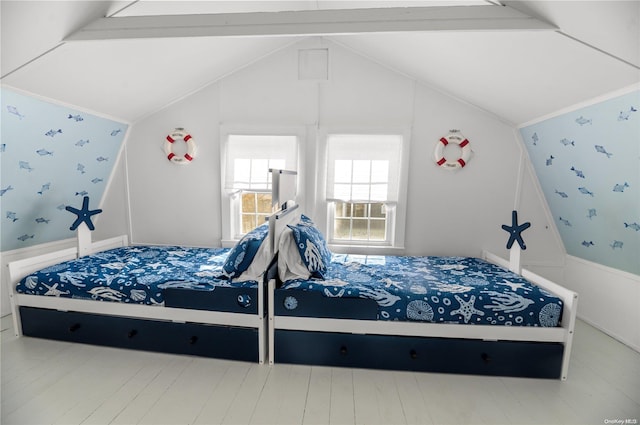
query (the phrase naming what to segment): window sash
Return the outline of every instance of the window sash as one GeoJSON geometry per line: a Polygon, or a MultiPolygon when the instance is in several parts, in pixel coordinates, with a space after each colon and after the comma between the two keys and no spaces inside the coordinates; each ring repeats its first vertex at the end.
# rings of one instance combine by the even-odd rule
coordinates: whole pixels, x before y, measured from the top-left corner
{"type": "Polygon", "coordinates": [[[399,192],[400,164],[402,156],[402,135],[373,135],[342,134],[340,135],[329,135],[327,139],[327,175],[326,198],[330,201],[357,202],[374,202],[394,203],[398,202],[399,192]]]}
{"type": "Polygon", "coordinates": [[[271,177],[270,168],[289,169],[293,170],[297,169],[297,135],[251,135],[229,134],[226,149],[226,163],[225,188],[230,191],[244,189],[261,190],[271,190],[271,177]]]}
{"type": "Polygon", "coordinates": [[[373,212],[373,206],[380,203],[350,203],[334,202],[333,232],[333,237],[336,241],[345,242],[375,242],[379,243],[388,241],[388,232],[389,228],[388,214],[375,215],[373,212]],[[379,230],[383,231],[382,237],[375,237],[379,230]],[[346,237],[340,237],[339,234],[342,234],[347,231],[346,237]],[[366,229],[361,229],[363,224],[366,229]],[[378,226],[382,225],[381,230],[378,226]]]}
{"type": "Polygon", "coordinates": [[[239,214],[239,235],[243,235],[247,233],[265,222],[265,218],[271,214],[271,192],[267,191],[255,191],[243,190],[239,197],[240,207],[238,212],[239,214]]]}

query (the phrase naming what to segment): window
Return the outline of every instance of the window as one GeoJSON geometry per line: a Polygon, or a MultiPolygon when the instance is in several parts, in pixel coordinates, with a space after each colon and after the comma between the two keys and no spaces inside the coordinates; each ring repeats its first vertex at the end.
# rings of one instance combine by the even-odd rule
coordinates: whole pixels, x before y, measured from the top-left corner
{"type": "Polygon", "coordinates": [[[384,203],[357,203],[335,202],[334,231],[333,235],[335,239],[340,240],[387,241],[387,230],[386,207],[384,203]]]}
{"type": "Polygon", "coordinates": [[[393,236],[395,225],[394,210],[398,200],[403,137],[399,135],[354,135],[330,135],[327,139],[327,199],[329,206],[329,238],[332,243],[356,243],[390,245],[394,244],[393,236]]]}
{"type": "Polygon", "coordinates": [[[297,135],[251,135],[229,134],[227,139],[224,183],[226,191],[230,198],[229,207],[229,218],[231,230],[228,235],[233,238],[238,238],[264,222],[266,217],[272,212],[271,185],[271,168],[295,170],[297,161],[297,135]]]}
{"type": "Polygon", "coordinates": [[[270,193],[264,193],[249,191],[243,191],[242,195],[240,215],[240,234],[246,234],[259,225],[265,222],[266,218],[271,213],[272,201],[270,193]]]}

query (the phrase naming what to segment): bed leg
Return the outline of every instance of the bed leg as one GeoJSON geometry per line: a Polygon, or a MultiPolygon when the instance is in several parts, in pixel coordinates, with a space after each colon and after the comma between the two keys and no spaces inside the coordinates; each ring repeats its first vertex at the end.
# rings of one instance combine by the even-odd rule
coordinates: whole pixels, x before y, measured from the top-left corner
{"type": "Polygon", "coordinates": [[[259,318],[258,337],[258,364],[264,364],[265,360],[266,352],[267,349],[266,344],[266,328],[265,317],[259,318]]]}
{"type": "Polygon", "coordinates": [[[275,334],[274,311],[274,301],[275,283],[275,279],[270,279],[268,282],[268,340],[269,350],[268,348],[269,365],[274,365],[274,338],[275,334]]]}
{"type": "Polygon", "coordinates": [[[14,335],[17,337],[21,337],[23,334],[19,309],[15,302],[13,292],[10,295],[10,302],[12,313],[13,326],[14,330],[14,335]]]}
{"type": "Polygon", "coordinates": [[[568,377],[568,371],[572,348],[572,343],[574,335],[577,312],[578,294],[574,292],[573,297],[570,303],[565,303],[566,310],[565,310],[564,314],[569,313],[568,323],[567,327],[563,353],[563,357],[561,373],[561,380],[566,381],[568,377]]]}
{"type": "Polygon", "coordinates": [[[258,307],[257,305],[258,313],[258,364],[264,364],[265,359],[266,343],[266,327],[264,307],[265,286],[262,281],[258,286],[258,307]]]}

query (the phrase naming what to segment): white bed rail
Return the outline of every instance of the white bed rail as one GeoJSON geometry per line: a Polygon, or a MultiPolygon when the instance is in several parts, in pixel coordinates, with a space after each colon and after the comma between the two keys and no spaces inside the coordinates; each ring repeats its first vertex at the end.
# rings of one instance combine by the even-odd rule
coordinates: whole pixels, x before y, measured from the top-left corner
{"type": "MultiPolygon", "coordinates": [[[[562,329],[563,337],[561,341],[564,345],[563,362],[562,366],[561,379],[566,381],[568,374],[569,362],[570,358],[577,314],[578,294],[560,285],[545,278],[526,269],[521,269],[520,275],[531,282],[561,298],[563,302],[563,307],[562,320],[559,328],[551,328],[554,329],[562,329]]],[[[498,256],[487,251],[483,251],[482,256],[485,260],[509,269],[511,269],[512,262],[506,260],[498,256]]]]}

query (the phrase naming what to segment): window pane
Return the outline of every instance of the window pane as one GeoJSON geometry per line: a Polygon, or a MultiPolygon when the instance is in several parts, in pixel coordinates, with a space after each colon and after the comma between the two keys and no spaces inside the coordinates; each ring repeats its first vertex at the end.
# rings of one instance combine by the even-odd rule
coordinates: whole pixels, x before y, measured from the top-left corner
{"type": "Polygon", "coordinates": [[[350,219],[335,219],[334,237],[337,239],[349,239],[350,235],[350,219]]]}
{"type": "Polygon", "coordinates": [[[367,208],[368,204],[360,203],[355,203],[357,204],[353,204],[353,217],[357,217],[364,218],[368,216],[367,208]]]}
{"type": "Polygon", "coordinates": [[[271,159],[269,162],[269,168],[280,169],[284,169],[286,168],[285,163],[286,165],[286,161],[283,159],[271,159]]]}
{"type": "Polygon", "coordinates": [[[370,216],[373,218],[386,218],[386,212],[385,205],[381,203],[372,203],[370,208],[370,216]]]}
{"type": "Polygon", "coordinates": [[[353,160],[353,183],[369,183],[371,175],[371,161],[367,160],[353,160]]]}
{"type": "Polygon", "coordinates": [[[386,184],[372,184],[370,190],[371,188],[371,193],[370,198],[366,198],[371,200],[386,201],[388,193],[387,194],[388,189],[388,185],[386,184]]]}
{"type": "Polygon", "coordinates": [[[386,240],[386,220],[370,220],[370,240],[386,240]]]}
{"type": "Polygon", "coordinates": [[[371,166],[371,182],[388,182],[389,161],[383,160],[373,160],[371,166]]]}
{"type": "Polygon", "coordinates": [[[255,193],[243,193],[242,196],[242,213],[249,213],[256,212],[256,210],[255,193]]]}
{"type": "Polygon", "coordinates": [[[351,160],[335,160],[334,181],[336,183],[351,183],[352,162],[351,160]]]}
{"type": "Polygon", "coordinates": [[[262,193],[258,193],[260,194],[257,194],[257,212],[262,213],[270,214],[271,212],[272,203],[271,194],[262,193]]]}
{"type": "Polygon", "coordinates": [[[255,159],[251,161],[251,177],[252,187],[259,187],[253,184],[260,184],[260,188],[266,188],[266,184],[268,181],[268,174],[269,161],[266,159],[255,159]]]}
{"type": "Polygon", "coordinates": [[[242,217],[242,233],[245,234],[249,232],[255,228],[256,226],[256,216],[252,214],[243,214],[242,217]]]}
{"type": "Polygon", "coordinates": [[[336,202],[335,207],[335,215],[336,217],[347,218],[351,216],[350,209],[351,211],[351,204],[349,203],[340,202],[336,202]]]}
{"type": "Polygon", "coordinates": [[[352,198],[351,195],[351,185],[345,184],[335,184],[334,187],[334,196],[336,199],[349,200],[352,198]]]}
{"type": "Polygon", "coordinates": [[[256,217],[256,227],[261,225],[267,222],[267,218],[269,217],[269,214],[257,214],[256,217]]]}
{"type": "Polygon", "coordinates": [[[248,159],[234,159],[234,182],[239,182],[246,183],[250,182],[250,171],[251,161],[248,159]]]}
{"type": "Polygon", "coordinates": [[[364,240],[368,240],[368,219],[358,219],[354,218],[352,221],[352,239],[364,240]]]}
{"type": "Polygon", "coordinates": [[[352,187],[352,194],[350,199],[355,200],[369,200],[370,196],[369,192],[370,188],[368,184],[360,185],[355,185],[355,183],[352,187]]]}

